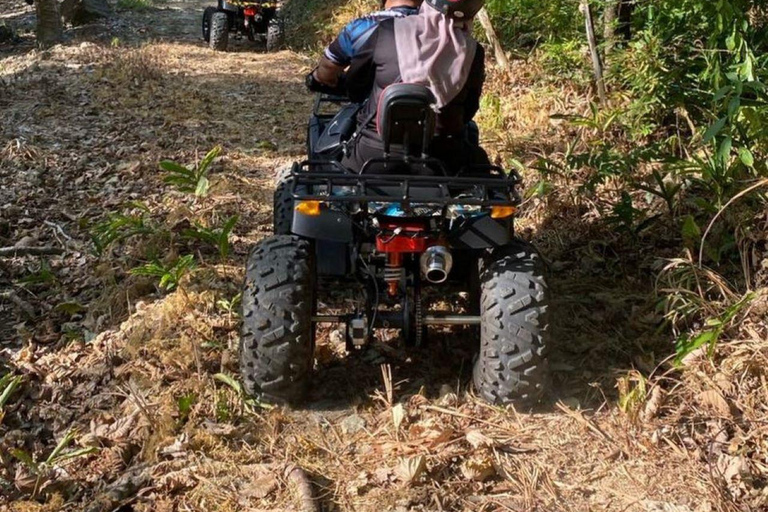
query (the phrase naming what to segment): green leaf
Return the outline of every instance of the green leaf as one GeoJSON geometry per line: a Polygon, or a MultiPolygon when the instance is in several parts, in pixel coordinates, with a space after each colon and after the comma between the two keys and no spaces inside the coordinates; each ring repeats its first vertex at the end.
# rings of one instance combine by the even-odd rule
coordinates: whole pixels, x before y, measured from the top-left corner
{"type": "Polygon", "coordinates": [[[0,396],[0,409],[6,405],[14,391],[16,390],[23,380],[23,376],[15,376],[8,374],[0,380],[0,387],[2,390],[0,396]]]}
{"type": "Polygon", "coordinates": [[[55,306],[55,310],[66,314],[71,316],[81,312],[86,309],[80,304],[76,302],[63,302],[55,306]]]}
{"type": "Polygon", "coordinates": [[[705,133],[703,139],[703,143],[708,143],[714,139],[714,137],[718,135],[726,125],[727,119],[725,118],[721,118],[716,121],[713,125],[711,125],[705,133]]]}
{"type": "Polygon", "coordinates": [[[733,90],[733,86],[729,85],[727,85],[718,90],[713,98],[713,102],[718,102],[720,101],[728,94],[733,90]]]}
{"type": "Polygon", "coordinates": [[[20,449],[12,449],[10,451],[11,455],[24,464],[35,474],[39,472],[39,466],[28,453],[20,449]]]}
{"type": "Polygon", "coordinates": [[[701,231],[694,218],[692,215],[687,215],[683,221],[682,230],[682,235],[685,240],[691,242],[698,241],[701,237],[701,231]]]}
{"type": "Polygon", "coordinates": [[[205,174],[215,158],[218,157],[222,150],[221,146],[216,146],[208,152],[198,166],[198,175],[205,174]]]}
{"type": "Polygon", "coordinates": [[[733,142],[731,136],[726,136],[722,141],[719,148],[718,153],[718,157],[722,162],[727,163],[729,159],[732,148],[733,142]]]}
{"type": "Polygon", "coordinates": [[[53,463],[61,453],[74,439],[76,435],[76,431],[74,429],[68,431],[62,438],[46,460],[46,463],[49,464],[53,463]]]}
{"type": "Polygon", "coordinates": [[[754,167],[754,155],[747,147],[743,147],[739,149],[739,157],[744,165],[751,168],[754,167]]]}
{"type": "Polygon", "coordinates": [[[691,338],[686,337],[679,340],[678,341],[676,349],[677,355],[675,359],[677,365],[681,364],[683,359],[688,355],[705,344],[715,344],[720,334],[720,329],[711,330],[705,331],[691,338]]]}
{"type": "Polygon", "coordinates": [[[239,382],[235,378],[228,374],[224,373],[218,373],[214,375],[214,379],[225,384],[235,391],[237,394],[241,395],[243,392],[242,388],[239,382]]]}
{"type": "Polygon", "coordinates": [[[175,173],[187,176],[193,176],[193,172],[189,169],[175,162],[168,160],[162,160],[159,165],[161,169],[166,171],[175,173]]]}
{"type": "Polygon", "coordinates": [[[206,197],[208,193],[209,185],[209,179],[205,176],[200,176],[199,180],[198,180],[196,189],[195,190],[195,195],[198,197],[206,197]]]}
{"type": "Polygon", "coordinates": [[[51,460],[50,464],[55,464],[60,463],[67,460],[76,458],[88,455],[95,452],[99,452],[99,448],[95,447],[82,447],[84,448],[79,448],[60,455],[51,460]]]}

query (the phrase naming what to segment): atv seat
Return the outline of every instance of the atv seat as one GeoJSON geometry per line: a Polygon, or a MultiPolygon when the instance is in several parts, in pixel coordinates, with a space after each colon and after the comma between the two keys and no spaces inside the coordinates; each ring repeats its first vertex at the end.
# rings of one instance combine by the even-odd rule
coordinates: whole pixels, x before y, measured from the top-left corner
{"type": "Polygon", "coordinates": [[[384,90],[380,96],[377,113],[377,131],[383,142],[385,156],[389,156],[391,148],[395,145],[406,157],[419,155],[423,158],[427,157],[430,143],[435,134],[436,120],[436,114],[433,106],[436,100],[432,92],[426,87],[421,85],[400,83],[391,85],[384,90]]]}

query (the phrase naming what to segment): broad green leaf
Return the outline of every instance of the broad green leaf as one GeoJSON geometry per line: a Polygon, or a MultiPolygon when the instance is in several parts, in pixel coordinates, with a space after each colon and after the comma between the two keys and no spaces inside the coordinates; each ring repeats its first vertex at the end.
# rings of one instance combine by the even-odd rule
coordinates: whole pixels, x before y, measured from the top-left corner
{"type": "Polygon", "coordinates": [[[235,378],[228,374],[224,373],[218,373],[214,375],[214,379],[225,384],[235,391],[238,394],[242,394],[242,388],[239,382],[235,378]]]}
{"type": "Polygon", "coordinates": [[[11,455],[21,462],[25,464],[32,472],[36,474],[39,470],[39,466],[28,453],[20,449],[12,449],[10,451],[11,455]]]}
{"type": "Polygon", "coordinates": [[[701,231],[694,218],[692,215],[687,215],[684,220],[682,227],[682,235],[685,241],[698,241],[701,237],[701,231]]]}
{"type": "Polygon", "coordinates": [[[162,160],[159,165],[162,169],[169,172],[172,172],[184,175],[191,175],[192,171],[185,167],[175,162],[167,160],[162,160]]]}
{"type": "Polygon", "coordinates": [[[711,125],[705,133],[703,138],[703,142],[707,143],[713,140],[715,136],[719,134],[725,126],[727,119],[725,118],[721,118],[716,121],[713,125],[711,125]]]}
{"type": "Polygon", "coordinates": [[[721,161],[727,163],[731,153],[732,147],[733,142],[731,136],[726,136],[722,141],[719,148],[718,152],[718,156],[721,161]]]}
{"type": "Polygon", "coordinates": [[[74,315],[81,312],[85,310],[85,307],[76,302],[64,302],[58,304],[54,309],[57,311],[70,315],[74,315]]]}
{"type": "Polygon", "coordinates": [[[195,190],[195,195],[198,197],[203,197],[207,196],[209,187],[209,179],[205,176],[201,176],[197,182],[197,186],[195,190]]]}
{"type": "Polygon", "coordinates": [[[754,167],[754,156],[752,152],[746,147],[739,148],[739,157],[743,164],[750,168],[754,167]]]}
{"type": "Polygon", "coordinates": [[[208,152],[198,166],[198,175],[205,173],[215,158],[218,157],[222,150],[221,146],[216,146],[208,152]]]}
{"type": "Polygon", "coordinates": [[[715,95],[713,99],[713,102],[718,102],[724,98],[725,96],[731,92],[733,88],[730,84],[719,89],[715,95]]]}

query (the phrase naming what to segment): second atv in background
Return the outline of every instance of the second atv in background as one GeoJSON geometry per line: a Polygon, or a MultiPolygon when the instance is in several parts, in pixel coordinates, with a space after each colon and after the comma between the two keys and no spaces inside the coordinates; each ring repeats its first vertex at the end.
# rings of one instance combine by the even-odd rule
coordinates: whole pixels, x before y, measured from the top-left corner
{"type": "Polygon", "coordinates": [[[203,13],[202,27],[203,37],[213,51],[227,51],[230,31],[240,36],[245,35],[250,41],[265,40],[267,51],[275,51],[280,49],[284,41],[284,23],[280,16],[279,6],[278,2],[262,1],[255,1],[243,2],[219,0],[217,7],[207,7],[203,13]]]}

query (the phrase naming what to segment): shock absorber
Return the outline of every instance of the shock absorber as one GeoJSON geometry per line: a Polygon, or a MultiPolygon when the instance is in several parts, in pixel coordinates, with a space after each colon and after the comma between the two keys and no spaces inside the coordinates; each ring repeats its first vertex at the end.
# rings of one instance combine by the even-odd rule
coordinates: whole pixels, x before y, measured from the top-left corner
{"type": "Polygon", "coordinates": [[[402,264],[403,257],[402,253],[395,252],[387,253],[387,261],[384,272],[384,279],[388,287],[388,292],[390,296],[397,296],[399,284],[404,271],[402,264]]]}

